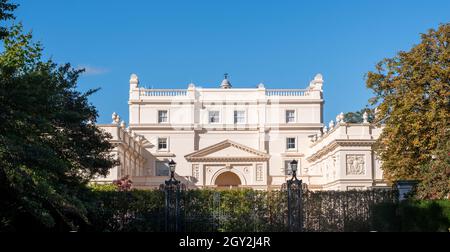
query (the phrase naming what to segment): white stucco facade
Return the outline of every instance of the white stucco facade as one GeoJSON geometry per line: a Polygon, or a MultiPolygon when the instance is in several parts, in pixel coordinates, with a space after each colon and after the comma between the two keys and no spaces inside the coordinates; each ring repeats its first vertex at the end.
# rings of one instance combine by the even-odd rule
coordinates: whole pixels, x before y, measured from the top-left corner
{"type": "Polygon", "coordinates": [[[128,128],[113,114],[114,124],[99,126],[112,133],[115,152],[121,162],[120,167],[113,169],[106,180],[117,179],[129,174],[136,188],[152,188],[158,186],[169,177],[167,162],[172,159],[177,163],[176,177],[191,188],[227,186],[251,187],[257,189],[277,189],[291,176],[287,164],[294,159],[299,161],[299,177],[313,190],[336,190],[359,189],[384,185],[379,163],[372,151],[372,145],[381,131],[368,124],[348,124],[337,118],[339,122],[330,124],[330,130],[323,124],[323,78],[319,73],[306,89],[266,89],[262,83],[254,88],[233,88],[226,77],[217,88],[200,88],[191,83],[185,90],[163,89],[145,89],[139,86],[139,78],[133,74],[130,80],[129,113],[130,117],[128,128]]]}

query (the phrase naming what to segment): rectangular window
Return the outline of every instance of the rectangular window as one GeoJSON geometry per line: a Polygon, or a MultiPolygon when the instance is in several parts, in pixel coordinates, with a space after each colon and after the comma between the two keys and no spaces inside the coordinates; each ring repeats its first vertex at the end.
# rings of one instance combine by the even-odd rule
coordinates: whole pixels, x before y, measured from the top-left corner
{"type": "Polygon", "coordinates": [[[169,176],[170,170],[168,164],[168,162],[160,161],[156,161],[156,168],[155,170],[156,176],[169,176]]]}
{"type": "Polygon", "coordinates": [[[220,117],[220,112],[218,111],[209,111],[209,123],[219,123],[220,117]]]}
{"type": "Polygon", "coordinates": [[[167,123],[168,121],[168,111],[166,110],[161,110],[163,111],[158,111],[158,122],[161,123],[167,123]]]}
{"type": "Polygon", "coordinates": [[[234,111],[234,124],[241,124],[245,123],[245,111],[234,111]]]}
{"type": "Polygon", "coordinates": [[[286,123],[295,123],[295,110],[287,110],[286,113],[286,123]]]}
{"type": "Polygon", "coordinates": [[[167,150],[168,148],[168,142],[167,138],[158,138],[158,150],[167,150]]]}
{"type": "Polygon", "coordinates": [[[296,149],[296,138],[287,138],[286,141],[287,150],[292,150],[296,149]]]}
{"type": "Polygon", "coordinates": [[[292,175],[292,170],[290,164],[290,162],[293,160],[286,160],[284,161],[285,175],[288,176],[292,175]]]}

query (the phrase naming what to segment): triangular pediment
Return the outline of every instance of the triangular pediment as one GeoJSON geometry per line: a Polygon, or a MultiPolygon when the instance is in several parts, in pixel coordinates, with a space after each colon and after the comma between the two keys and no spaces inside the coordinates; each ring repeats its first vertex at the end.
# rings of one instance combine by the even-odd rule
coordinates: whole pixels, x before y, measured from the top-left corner
{"type": "Polygon", "coordinates": [[[211,146],[195,152],[185,156],[186,159],[191,162],[200,161],[226,161],[243,160],[249,161],[253,160],[264,161],[269,159],[270,157],[268,154],[249,147],[229,140],[227,140],[211,146]]]}

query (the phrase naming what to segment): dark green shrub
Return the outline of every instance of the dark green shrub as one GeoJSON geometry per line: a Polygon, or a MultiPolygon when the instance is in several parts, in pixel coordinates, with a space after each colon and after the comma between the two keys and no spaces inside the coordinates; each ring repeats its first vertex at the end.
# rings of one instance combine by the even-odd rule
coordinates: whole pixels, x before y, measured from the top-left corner
{"type": "Polygon", "coordinates": [[[450,232],[450,200],[426,201],[416,201],[412,200],[410,201],[404,201],[400,203],[387,203],[379,205],[375,208],[375,218],[374,223],[375,229],[379,231],[426,232],[450,232]]]}
{"type": "MultiPolygon", "coordinates": [[[[303,213],[304,231],[314,232],[397,231],[449,231],[450,223],[450,201],[406,201],[398,203],[396,199],[396,192],[389,190],[371,190],[369,191],[326,191],[314,192],[308,191],[303,193],[303,213]]],[[[189,190],[181,193],[181,228],[187,232],[269,232],[288,231],[287,218],[287,195],[285,191],[258,191],[247,189],[240,190],[189,190]]],[[[118,191],[112,186],[95,186],[86,196],[86,206],[90,223],[81,230],[88,231],[119,232],[140,231],[149,232],[165,230],[165,191],[155,190],[144,191],[142,190],[118,191]]]]}

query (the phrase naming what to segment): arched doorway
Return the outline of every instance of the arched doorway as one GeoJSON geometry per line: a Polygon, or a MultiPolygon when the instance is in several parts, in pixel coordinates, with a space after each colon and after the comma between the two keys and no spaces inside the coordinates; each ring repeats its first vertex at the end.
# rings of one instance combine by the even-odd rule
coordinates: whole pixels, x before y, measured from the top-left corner
{"type": "Polygon", "coordinates": [[[225,187],[229,188],[236,187],[240,186],[242,184],[240,179],[239,176],[232,172],[224,172],[217,177],[215,181],[215,185],[218,187],[225,187]]]}

